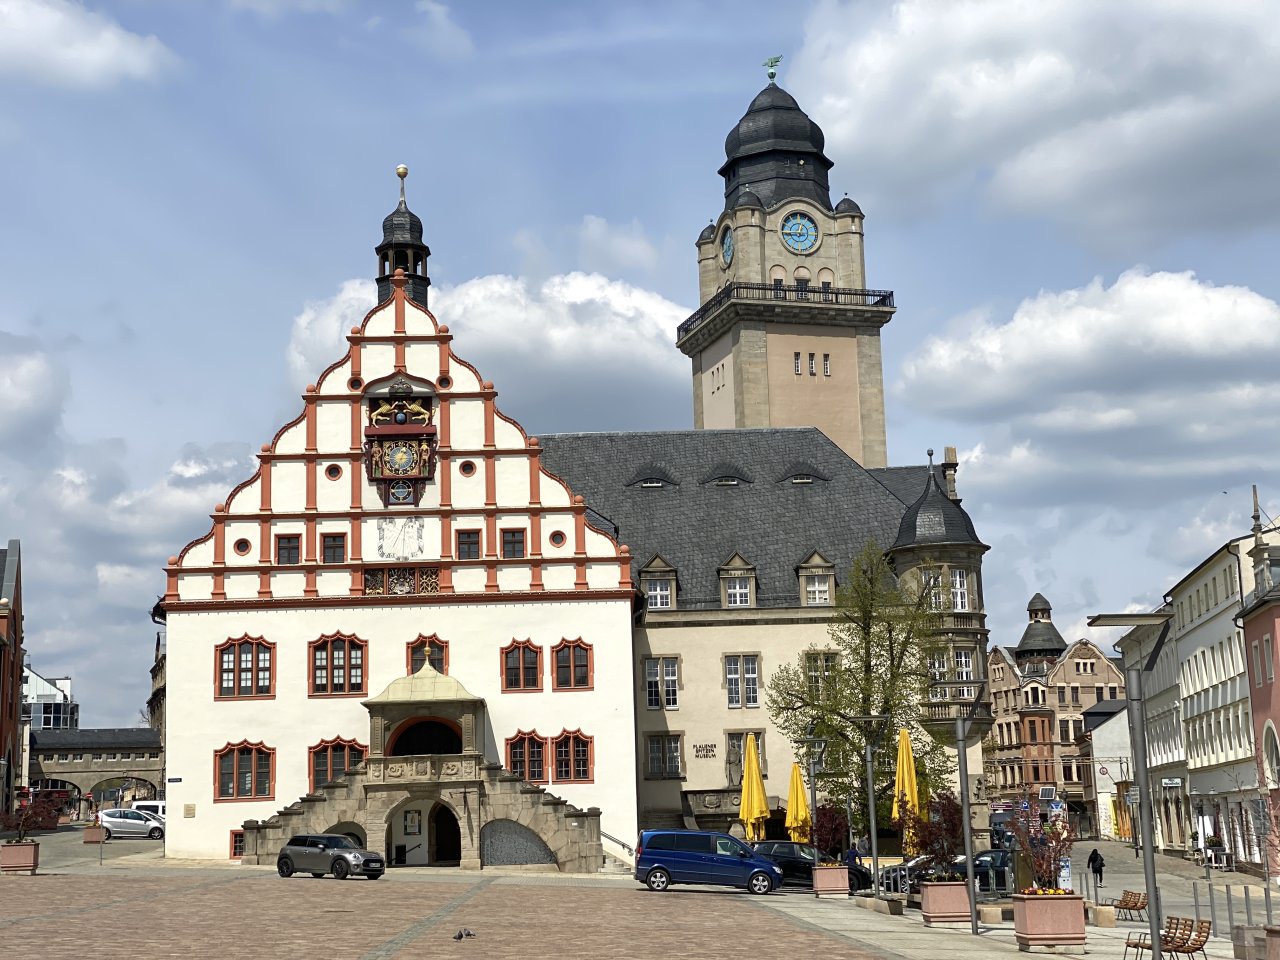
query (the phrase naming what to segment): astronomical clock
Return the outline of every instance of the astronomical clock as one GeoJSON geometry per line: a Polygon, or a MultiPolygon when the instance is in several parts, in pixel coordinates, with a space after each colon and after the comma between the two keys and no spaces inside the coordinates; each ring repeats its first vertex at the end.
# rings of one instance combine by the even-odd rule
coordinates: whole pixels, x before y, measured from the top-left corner
{"type": "Polygon", "coordinates": [[[437,439],[434,421],[434,398],[422,392],[415,393],[414,385],[400,376],[389,387],[385,396],[371,396],[366,400],[367,423],[365,429],[365,462],[368,479],[376,485],[386,506],[417,506],[427,483],[435,477],[437,439]]]}

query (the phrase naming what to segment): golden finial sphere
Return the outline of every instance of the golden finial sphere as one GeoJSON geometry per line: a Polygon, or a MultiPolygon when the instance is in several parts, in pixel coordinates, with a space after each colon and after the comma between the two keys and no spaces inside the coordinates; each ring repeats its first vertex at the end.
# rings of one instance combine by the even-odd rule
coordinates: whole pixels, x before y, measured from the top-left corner
{"type": "Polygon", "coordinates": [[[396,174],[402,180],[406,178],[408,173],[408,166],[401,164],[396,167],[396,174]]]}

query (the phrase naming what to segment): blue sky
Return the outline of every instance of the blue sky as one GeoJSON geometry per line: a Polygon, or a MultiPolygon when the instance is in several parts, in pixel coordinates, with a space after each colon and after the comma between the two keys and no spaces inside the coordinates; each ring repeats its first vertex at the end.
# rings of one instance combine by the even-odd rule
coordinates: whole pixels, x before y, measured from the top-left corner
{"type": "Polygon", "coordinates": [[[1280,355],[1277,222],[1280,215],[1280,27],[1260,4],[1077,0],[866,3],[835,2],[456,3],[335,0],[0,0],[0,535],[24,541],[28,646],[41,673],[74,676],[85,725],[132,724],[144,702],[153,630],[145,613],[161,588],[162,561],[207,528],[206,514],[251,468],[251,452],[299,409],[298,391],[343,348],[340,334],[370,306],[380,220],[396,203],[395,164],[409,164],[408,194],[432,248],[433,310],[456,333],[456,348],[497,383],[502,407],[534,432],[690,426],[688,365],[672,344],[675,324],[696,306],[695,236],[722,206],[723,138],[764,83],[763,58],[783,54],[779,80],[826,130],[834,197],[847,192],[866,210],[868,283],[896,291],[899,312],[883,333],[891,463],[922,462],[925,448],[960,447],[962,495],[991,551],[984,576],[993,642],[1016,643],[1031,593],[1045,593],[1065,636],[1081,636],[1088,613],[1147,607],[1220,542],[1248,528],[1249,483],[1280,513],[1269,457],[1280,355]]]}

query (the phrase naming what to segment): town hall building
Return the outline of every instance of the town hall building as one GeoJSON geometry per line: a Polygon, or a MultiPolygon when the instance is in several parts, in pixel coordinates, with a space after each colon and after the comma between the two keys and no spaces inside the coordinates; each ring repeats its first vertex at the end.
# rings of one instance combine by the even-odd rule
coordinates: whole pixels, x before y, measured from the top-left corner
{"type": "Polygon", "coordinates": [[[957,494],[954,449],[934,465],[887,467],[879,335],[894,313],[893,292],[865,289],[862,210],[847,197],[832,205],[821,129],[771,81],[726,139],[724,209],[696,242],[702,306],[673,333],[692,365],[694,430],[531,436],[497,403],[498,389],[465,359],[466,333],[428,312],[428,248],[403,191],[377,246],[378,304],[347,337],[347,349],[305,389],[302,412],[260,449],[258,469],[212,510],[210,529],[168,561],[162,609],[167,625],[168,855],[269,863],[292,833],[345,832],[401,865],[553,863],[563,870],[597,869],[605,853],[625,859],[640,827],[733,826],[745,736],[760,745],[772,807],[780,817],[795,749],[769,720],[763,698],[772,671],[803,656],[820,673],[831,660],[827,632],[842,579],[867,542],[879,544],[898,572],[928,588],[944,645],[932,665],[936,686],[923,735],[950,733],[954,716],[974,710],[987,658],[981,563],[985,550],[957,494]]]}

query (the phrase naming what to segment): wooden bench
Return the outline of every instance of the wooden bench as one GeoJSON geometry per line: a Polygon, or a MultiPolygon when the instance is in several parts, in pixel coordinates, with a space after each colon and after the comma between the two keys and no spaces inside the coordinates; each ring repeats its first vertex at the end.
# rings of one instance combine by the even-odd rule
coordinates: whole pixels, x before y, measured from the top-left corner
{"type": "Polygon", "coordinates": [[[1148,906],[1148,895],[1144,892],[1124,890],[1121,896],[1107,901],[1107,905],[1114,907],[1117,917],[1128,920],[1139,920],[1146,919],[1145,912],[1148,906]]]}
{"type": "MultiPolygon", "coordinates": [[[[1171,916],[1166,919],[1165,928],[1161,934],[1161,953],[1178,954],[1190,956],[1198,953],[1207,960],[1205,949],[1211,930],[1211,921],[1205,920],[1198,922],[1190,918],[1171,916]]],[[[1135,950],[1135,957],[1140,957],[1143,951],[1151,951],[1151,941],[1148,933],[1133,933],[1126,939],[1125,956],[1126,960],[1130,949],[1135,950]]]]}

